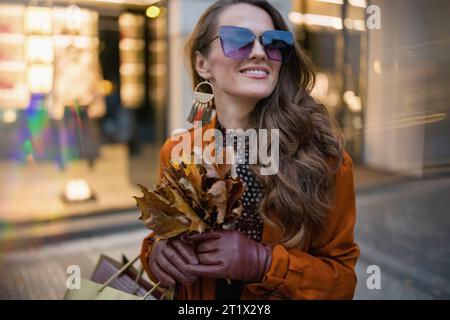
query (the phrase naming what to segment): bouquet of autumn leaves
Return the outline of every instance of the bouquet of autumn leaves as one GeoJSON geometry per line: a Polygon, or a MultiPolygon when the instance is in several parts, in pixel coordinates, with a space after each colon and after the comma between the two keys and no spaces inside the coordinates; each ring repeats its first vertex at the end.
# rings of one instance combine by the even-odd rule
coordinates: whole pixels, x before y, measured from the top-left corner
{"type": "Polygon", "coordinates": [[[162,166],[162,178],[160,183],[150,190],[143,186],[139,185],[143,193],[143,197],[134,197],[141,212],[140,220],[150,229],[155,232],[155,239],[165,239],[180,236],[185,233],[197,232],[201,233],[211,229],[220,229],[226,224],[231,223],[241,215],[243,209],[241,199],[245,186],[239,177],[231,177],[231,165],[214,163],[208,164],[204,163],[198,164],[194,163],[192,155],[191,161],[169,162],[167,166],[162,166]]]}

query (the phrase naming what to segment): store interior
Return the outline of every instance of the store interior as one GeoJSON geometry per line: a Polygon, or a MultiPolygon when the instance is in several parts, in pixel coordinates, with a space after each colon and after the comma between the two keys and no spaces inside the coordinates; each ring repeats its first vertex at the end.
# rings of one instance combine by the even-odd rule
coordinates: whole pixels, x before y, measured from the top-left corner
{"type": "Polygon", "coordinates": [[[0,175],[2,182],[0,197],[0,220],[4,223],[18,223],[30,221],[42,221],[72,216],[132,208],[136,204],[132,196],[138,193],[137,184],[151,185],[155,183],[159,146],[165,136],[164,105],[166,101],[166,14],[163,0],[153,11],[134,0],[118,5],[113,2],[77,1],[2,1],[0,7],[0,175]]]}

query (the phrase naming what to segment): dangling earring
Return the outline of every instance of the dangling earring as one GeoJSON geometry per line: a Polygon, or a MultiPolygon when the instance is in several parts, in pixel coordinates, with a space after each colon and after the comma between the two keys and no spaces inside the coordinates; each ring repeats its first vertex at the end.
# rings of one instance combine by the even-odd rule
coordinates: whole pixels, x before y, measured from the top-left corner
{"type": "Polygon", "coordinates": [[[197,85],[194,91],[194,97],[192,107],[187,120],[192,123],[195,121],[202,121],[202,123],[207,123],[210,121],[213,107],[214,89],[213,85],[207,80],[202,82],[197,85]],[[210,86],[212,93],[197,92],[197,90],[202,84],[206,84],[210,86]]]}

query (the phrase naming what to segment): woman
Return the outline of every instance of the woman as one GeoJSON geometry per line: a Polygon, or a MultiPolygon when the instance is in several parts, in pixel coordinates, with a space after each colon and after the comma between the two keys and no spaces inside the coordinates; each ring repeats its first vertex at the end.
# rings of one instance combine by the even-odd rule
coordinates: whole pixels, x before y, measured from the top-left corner
{"type": "MultiPolygon", "coordinates": [[[[238,220],[234,229],[192,235],[183,239],[153,242],[152,233],[143,241],[141,261],[150,278],[167,286],[176,286],[176,299],[353,299],[356,282],[354,268],[360,251],[354,241],[353,232],[355,221],[355,198],[353,182],[352,160],[342,148],[342,143],[324,106],[315,102],[309,94],[314,82],[314,75],[309,61],[297,44],[290,41],[291,35],[280,13],[264,0],[222,0],[215,3],[202,15],[186,46],[192,67],[194,87],[206,80],[213,86],[216,117],[202,128],[235,129],[240,128],[279,129],[279,171],[273,175],[260,175],[259,165],[237,165],[237,173],[247,184],[248,189],[243,196],[244,213],[238,220]]],[[[175,143],[168,140],[160,150],[161,163],[167,163],[175,143]]],[[[187,134],[193,136],[192,129],[187,134]]]]}

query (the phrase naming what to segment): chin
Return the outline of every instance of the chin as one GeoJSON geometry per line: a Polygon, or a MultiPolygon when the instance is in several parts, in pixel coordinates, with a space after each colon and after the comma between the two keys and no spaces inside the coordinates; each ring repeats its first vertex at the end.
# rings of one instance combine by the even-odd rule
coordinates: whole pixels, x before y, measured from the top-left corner
{"type": "Polygon", "coordinates": [[[238,95],[245,98],[258,100],[258,101],[267,97],[271,94],[273,90],[255,90],[251,88],[248,88],[248,90],[244,90],[238,95]]]}
{"type": "Polygon", "coordinates": [[[240,86],[238,90],[238,95],[241,96],[248,98],[261,99],[262,99],[268,96],[273,92],[274,88],[273,87],[266,84],[245,84],[241,86],[240,86]]]}
{"type": "Polygon", "coordinates": [[[244,97],[242,98],[251,99],[257,101],[259,101],[269,96],[271,94],[257,94],[251,95],[247,94],[241,97],[244,97]]]}

